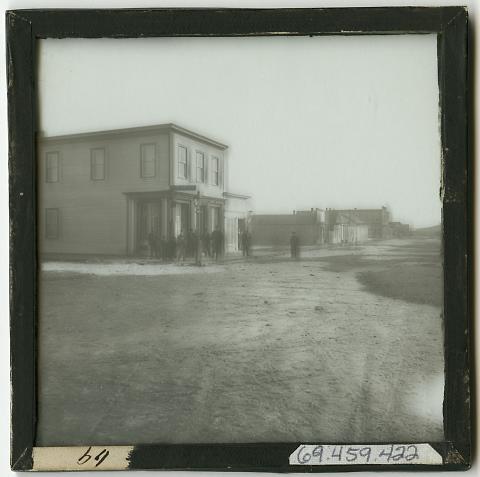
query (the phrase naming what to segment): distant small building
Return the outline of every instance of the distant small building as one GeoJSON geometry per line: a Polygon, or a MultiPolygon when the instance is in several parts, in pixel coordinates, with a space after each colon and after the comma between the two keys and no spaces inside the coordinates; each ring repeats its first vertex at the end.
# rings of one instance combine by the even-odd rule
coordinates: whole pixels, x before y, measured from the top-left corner
{"type": "Polygon", "coordinates": [[[354,224],[365,224],[368,228],[368,238],[377,239],[388,238],[391,234],[389,227],[390,219],[390,213],[386,207],[382,207],[378,209],[327,209],[325,213],[326,217],[325,221],[328,225],[338,223],[337,217],[343,217],[339,222],[354,224]]]}
{"type": "Polygon", "coordinates": [[[326,210],[315,208],[308,210],[295,211],[291,214],[253,215],[251,222],[252,236],[254,245],[287,245],[291,231],[296,233],[300,240],[301,245],[334,244],[352,244],[361,243],[371,239],[383,239],[405,236],[409,229],[409,225],[390,221],[390,213],[386,207],[375,209],[337,209],[327,208],[326,210]]]}
{"type": "Polygon", "coordinates": [[[313,208],[305,211],[294,211],[293,214],[276,214],[252,215],[250,224],[252,237],[252,243],[255,245],[288,245],[291,234],[294,231],[298,237],[301,245],[312,245],[324,243],[324,210],[313,208]]]}
{"type": "Polygon", "coordinates": [[[369,229],[367,224],[366,224],[353,215],[338,213],[326,213],[327,221],[325,225],[327,242],[331,244],[347,243],[354,244],[364,242],[368,240],[369,229]]]}

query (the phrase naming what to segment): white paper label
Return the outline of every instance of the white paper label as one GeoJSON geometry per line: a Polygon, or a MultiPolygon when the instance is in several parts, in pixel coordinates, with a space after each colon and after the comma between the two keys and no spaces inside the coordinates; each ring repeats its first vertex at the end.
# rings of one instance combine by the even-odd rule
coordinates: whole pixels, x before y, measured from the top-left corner
{"type": "Polygon", "coordinates": [[[134,446],[87,446],[83,447],[33,447],[33,470],[38,471],[81,471],[104,470],[123,470],[127,469],[129,464],[128,457],[134,446]]]}
{"type": "Polygon", "coordinates": [[[407,464],[438,465],[443,463],[441,455],[428,444],[364,444],[320,445],[301,445],[290,455],[289,460],[290,465],[342,465],[407,464]]]}

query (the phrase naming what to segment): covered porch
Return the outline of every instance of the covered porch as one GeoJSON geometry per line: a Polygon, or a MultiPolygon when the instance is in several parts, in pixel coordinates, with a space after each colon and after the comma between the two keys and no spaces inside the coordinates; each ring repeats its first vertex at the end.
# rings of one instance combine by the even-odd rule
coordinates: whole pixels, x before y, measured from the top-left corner
{"type": "Polygon", "coordinates": [[[195,186],[177,187],[166,190],[143,192],[125,192],[127,200],[127,255],[145,255],[149,248],[148,241],[150,233],[167,240],[172,237],[177,237],[181,232],[185,233],[192,231],[201,237],[217,229],[224,231],[225,199],[199,195],[195,186]]]}

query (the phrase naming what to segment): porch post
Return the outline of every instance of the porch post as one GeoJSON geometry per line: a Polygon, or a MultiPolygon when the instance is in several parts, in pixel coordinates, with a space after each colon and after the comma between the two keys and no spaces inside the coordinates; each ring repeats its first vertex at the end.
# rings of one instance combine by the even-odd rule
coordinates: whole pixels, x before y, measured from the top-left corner
{"type": "Polygon", "coordinates": [[[210,234],[212,232],[211,225],[211,208],[209,203],[207,201],[204,207],[204,213],[205,227],[206,233],[210,234]]]}
{"type": "Polygon", "coordinates": [[[169,210],[169,226],[168,231],[169,235],[177,236],[176,235],[176,203],[174,199],[170,199],[169,210]]]}
{"type": "Polygon", "coordinates": [[[223,246],[222,255],[225,255],[227,248],[227,229],[226,225],[225,208],[223,204],[220,206],[219,221],[219,227],[222,232],[223,236],[223,246]]]}
{"type": "Polygon", "coordinates": [[[136,228],[135,205],[135,200],[127,197],[127,255],[132,255],[135,251],[136,228]]]}
{"type": "Polygon", "coordinates": [[[195,203],[195,200],[191,200],[189,203],[190,211],[190,228],[194,231],[198,230],[197,223],[197,215],[195,203]]]}
{"type": "Polygon", "coordinates": [[[192,210],[194,211],[196,219],[196,225],[195,227],[197,239],[196,242],[196,258],[195,263],[198,267],[202,265],[201,258],[202,253],[201,246],[201,239],[200,234],[201,236],[200,223],[200,193],[198,190],[195,199],[191,202],[192,210]]]}
{"type": "Polygon", "coordinates": [[[169,235],[168,232],[168,217],[169,213],[168,206],[168,202],[167,198],[161,198],[161,235],[166,238],[167,240],[169,235]]]}

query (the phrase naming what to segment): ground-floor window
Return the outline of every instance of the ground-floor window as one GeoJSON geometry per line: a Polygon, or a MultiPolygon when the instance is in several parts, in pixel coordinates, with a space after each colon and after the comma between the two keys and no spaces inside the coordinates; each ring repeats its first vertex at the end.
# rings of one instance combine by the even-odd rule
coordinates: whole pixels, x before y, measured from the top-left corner
{"type": "Polygon", "coordinates": [[[50,239],[54,239],[58,238],[59,232],[59,208],[47,208],[45,216],[45,234],[46,238],[50,239]]]}
{"type": "Polygon", "coordinates": [[[211,207],[211,230],[221,229],[221,211],[220,207],[211,207]]]}
{"type": "Polygon", "coordinates": [[[56,150],[52,152],[47,152],[46,157],[46,182],[59,182],[59,173],[60,161],[59,157],[61,155],[56,150]]]}

